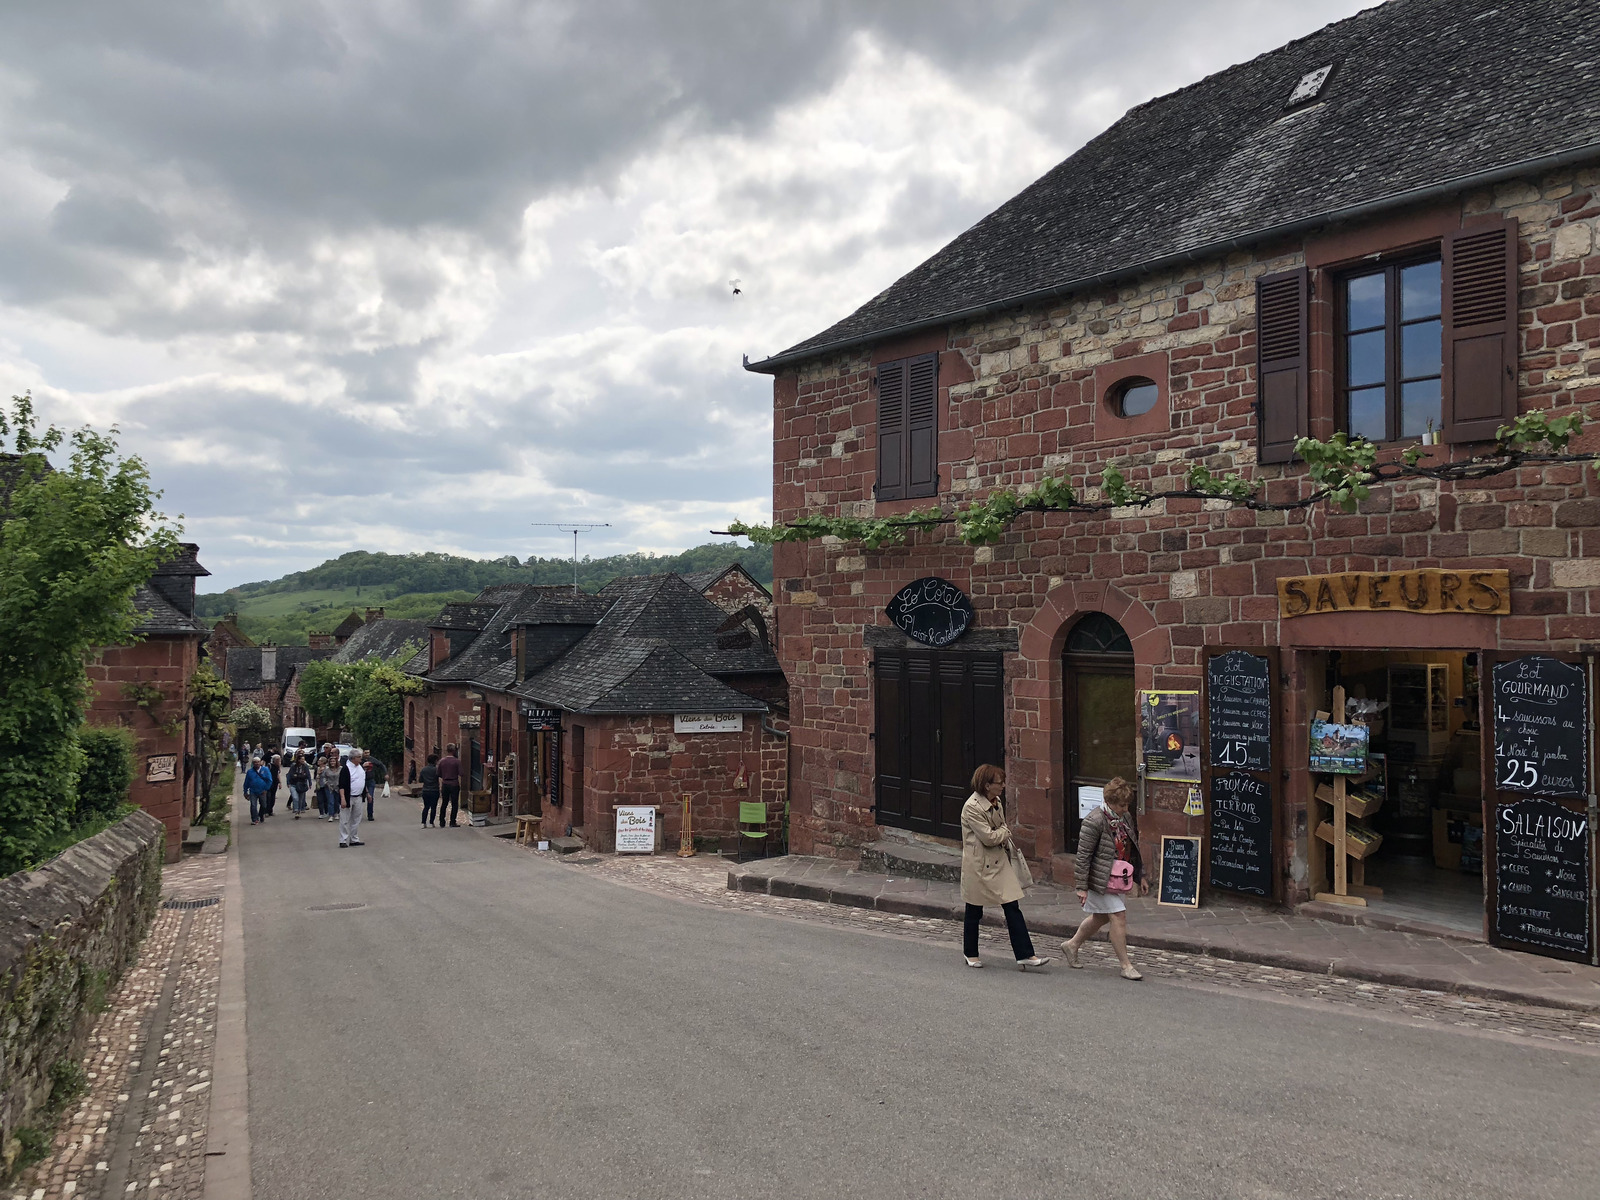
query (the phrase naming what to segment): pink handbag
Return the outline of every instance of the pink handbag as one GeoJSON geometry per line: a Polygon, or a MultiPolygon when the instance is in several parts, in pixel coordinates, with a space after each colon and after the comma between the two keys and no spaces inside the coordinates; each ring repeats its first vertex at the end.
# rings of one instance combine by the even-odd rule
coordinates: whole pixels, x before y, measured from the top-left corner
{"type": "Polygon", "coordinates": [[[1134,871],[1132,862],[1118,859],[1113,863],[1107,887],[1107,894],[1124,894],[1131,893],[1134,888],[1134,871]]]}

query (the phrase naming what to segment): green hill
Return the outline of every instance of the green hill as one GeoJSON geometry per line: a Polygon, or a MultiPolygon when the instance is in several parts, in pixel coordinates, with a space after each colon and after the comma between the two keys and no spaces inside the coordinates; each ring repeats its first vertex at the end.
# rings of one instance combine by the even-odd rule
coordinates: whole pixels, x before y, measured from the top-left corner
{"type": "MultiPolygon", "coordinates": [[[[572,559],[505,558],[480,560],[432,552],[406,555],[353,551],[304,571],[197,597],[196,614],[211,621],[231,612],[238,612],[240,628],[252,638],[287,645],[305,645],[309,631],[332,629],[349,611],[382,606],[387,616],[426,620],[446,602],[467,600],[487,586],[510,583],[559,584],[572,582],[572,559]]],[[[579,588],[593,592],[618,576],[672,572],[696,572],[737,562],[769,588],[772,580],[771,548],[720,543],[696,547],[675,555],[626,554],[597,559],[581,558],[577,563],[579,588]]]]}

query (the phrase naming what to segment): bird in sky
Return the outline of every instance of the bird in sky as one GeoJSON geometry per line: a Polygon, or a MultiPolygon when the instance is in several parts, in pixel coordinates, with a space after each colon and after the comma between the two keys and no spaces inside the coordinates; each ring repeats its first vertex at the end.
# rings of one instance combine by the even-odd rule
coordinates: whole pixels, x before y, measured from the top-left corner
{"type": "Polygon", "coordinates": [[[729,281],[729,284],[732,289],[732,294],[736,296],[742,294],[742,280],[737,278],[729,281]]]}

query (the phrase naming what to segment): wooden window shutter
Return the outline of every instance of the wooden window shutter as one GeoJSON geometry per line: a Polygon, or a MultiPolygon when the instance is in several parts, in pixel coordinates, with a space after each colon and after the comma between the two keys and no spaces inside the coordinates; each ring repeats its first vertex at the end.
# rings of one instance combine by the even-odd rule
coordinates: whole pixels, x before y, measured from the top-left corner
{"type": "Polygon", "coordinates": [[[1259,463],[1283,463],[1293,460],[1296,440],[1309,434],[1309,324],[1308,315],[1309,273],[1305,268],[1259,277],[1256,292],[1257,332],[1257,446],[1259,463]]]}
{"type": "Polygon", "coordinates": [[[906,496],[911,497],[936,496],[938,489],[937,421],[937,356],[930,354],[910,359],[907,363],[907,445],[906,496]]]}
{"type": "Polygon", "coordinates": [[[1443,324],[1443,432],[1446,443],[1493,441],[1498,428],[1515,420],[1517,413],[1518,285],[1518,225],[1515,217],[1465,227],[1445,237],[1442,250],[1443,324]]]}
{"type": "Polygon", "coordinates": [[[878,468],[875,495],[880,500],[902,499],[906,494],[906,361],[882,363],[877,369],[878,413],[878,468]]]}

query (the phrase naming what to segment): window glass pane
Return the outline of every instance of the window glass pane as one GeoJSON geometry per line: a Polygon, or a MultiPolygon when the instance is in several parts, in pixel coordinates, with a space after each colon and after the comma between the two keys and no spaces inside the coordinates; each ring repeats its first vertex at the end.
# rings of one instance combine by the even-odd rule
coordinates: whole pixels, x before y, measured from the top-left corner
{"type": "Polygon", "coordinates": [[[1347,352],[1347,385],[1354,387],[1383,383],[1385,379],[1385,356],[1386,332],[1380,329],[1372,332],[1353,335],[1346,338],[1347,352]]]}
{"type": "Polygon", "coordinates": [[[1439,315],[1441,311],[1441,264],[1437,261],[1402,268],[1401,273],[1401,320],[1407,321],[1422,317],[1439,315]]]}
{"type": "Polygon", "coordinates": [[[1441,323],[1436,319],[1402,327],[1402,354],[1401,375],[1405,378],[1434,375],[1441,373],[1441,323]]]}
{"type": "Polygon", "coordinates": [[[1385,274],[1379,273],[1349,279],[1345,282],[1346,294],[1346,314],[1345,329],[1350,330],[1380,327],[1385,323],[1385,274]]]}
{"type": "Polygon", "coordinates": [[[1385,405],[1385,388],[1380,386],[1350,392],[1348,398],[1348,432],[1353,436],[1361,436],[1375,442],[1387,440],[1385,405]]]}
{"type": "Polygon", "coordinates": [[[1428,430],[1430,420],[1435,431],[1441,429],[1441,389],[1440,380],[1438,378],[1407,383],[1402,386],[1401,407],[1401,435],[1408,438],[1419,437],[1428,430]]]}
{"type": "Polygon", "coordinates": [[[1129,385],[1123,390],[1119,404],[1120,414],[1124,417],[1134,417],[1150,411],[1156,404],[1159,393],[1157,385],[1152,382],[1141,382],[1129,385]]]}
{"type": "Polygon", "coordinates": [[[1079,670],[1076,675],[1078,777],[1106,779],[1121,776],[1132,782],[1136,774],[1137,706],[1132,673],[1102,674],[1079,670]]]}

